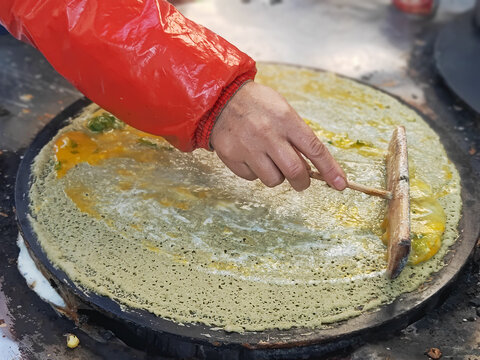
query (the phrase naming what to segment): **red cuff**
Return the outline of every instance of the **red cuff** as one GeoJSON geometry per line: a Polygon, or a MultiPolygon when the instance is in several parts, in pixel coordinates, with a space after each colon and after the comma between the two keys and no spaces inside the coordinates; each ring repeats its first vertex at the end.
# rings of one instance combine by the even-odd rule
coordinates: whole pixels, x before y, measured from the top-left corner
{"type": "Polygon", "coordinates": [[[252,80],[255,77],[256,71],[255,69],[238,76],[233,82],[223,89],[218,99],[212,108],[206,113],[202,117],[199,122],[195,132],[193,141],[194,143],[194,149],[199,148],[203,148],[211,151],[210,143],[209,143],[212,130],[216,120],[225,106],[231,98],[245,82],[252,80]]]}

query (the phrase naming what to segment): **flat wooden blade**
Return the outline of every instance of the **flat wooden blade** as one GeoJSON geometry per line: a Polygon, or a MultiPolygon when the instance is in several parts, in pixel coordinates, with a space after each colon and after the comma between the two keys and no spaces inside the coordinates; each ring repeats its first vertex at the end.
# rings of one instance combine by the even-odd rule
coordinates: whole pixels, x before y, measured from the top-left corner
{"type": "Polygon", "coordinates": [[[406,134],[404,126],[399,126],[394,131],[389,144],[388,153],[386,158],[387,180],[387,190],[391,192],[393,198],[388,202],[387,219],[388,247],[388,255],[387,276],[392,279],[397,277],[406,265],[410,251],[411,246],[410,229],[410,206],[409,183],[408,156],[406,134]]]}

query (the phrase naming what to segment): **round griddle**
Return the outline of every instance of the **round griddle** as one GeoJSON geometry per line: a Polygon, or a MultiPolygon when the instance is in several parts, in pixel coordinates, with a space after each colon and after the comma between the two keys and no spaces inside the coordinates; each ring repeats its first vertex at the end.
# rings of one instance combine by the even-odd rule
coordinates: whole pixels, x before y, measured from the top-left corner
{"type": "MultiPolygon", "coordinates": [[[[31,167],[35,157],[60,129],[69,124],[69,120],[80,112],[92,102],[85,97],[72,104],[52,120],[36,137],[25,153],[17,174],[15,194],[16,209],[20,230],[32,256],[39,267],[55,286],[72,309],[70,316],[76,320],[80,320],[86,316],[112,331],[127,344],[167,356],[218,359],[281,359],[318,357],[353,345],[357,343],[396,331],[419,319],[423,314],[442,300],[466,263],[473,249],[480,231],[480,223],[477,217],[480,212],[480,199],[476,189],[476,179],[466,156],[449,136],[449,129],[439,121],[435,122],[419,113],[428,124],[436,131],[445,147],[449,157],[457,167],[461,177],[463,210],[459,226],[459,238],[444,258],[445,266],[431,277],[429,281],[415,291],[403,294],[392,303],[348,320],[333,324],[327,329],[296,328],[288,330],[271,330],[259,332],[231,333],[196,323],[180,324],[159,317],[147,311],[127,307],[112,299],[81,288],[72,282],[65,273],[54,266],[46,256],[30,223],[29,192],[32,179],[31,167]]],[[[406,106],[411,106],[396,98],[406,106]]]]}

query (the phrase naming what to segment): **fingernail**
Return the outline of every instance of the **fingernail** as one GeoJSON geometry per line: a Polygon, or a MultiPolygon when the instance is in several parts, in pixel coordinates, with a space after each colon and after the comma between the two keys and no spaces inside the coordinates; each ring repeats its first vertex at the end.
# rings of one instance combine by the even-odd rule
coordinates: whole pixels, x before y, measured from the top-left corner
{"type": "Polygon", "coordinates": [[[343,190],[346,188],[347,184],[344,178],[340,176],[337,176],[333,181],[333,185],[335,189],[339,190],[343,190]]]}

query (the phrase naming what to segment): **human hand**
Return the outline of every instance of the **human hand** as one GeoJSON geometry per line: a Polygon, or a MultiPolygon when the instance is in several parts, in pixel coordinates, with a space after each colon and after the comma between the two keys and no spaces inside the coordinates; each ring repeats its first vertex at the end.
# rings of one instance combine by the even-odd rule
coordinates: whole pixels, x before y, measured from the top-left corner
{"type": "Polygon", "coordinates": [[[247,180],[254,180],[258,178],[267,186],[272,187],[279,185],[286,178],[295,190],[302,191],[310,186],[310,178],[306,163],[301,154],[310,160],[328,184],[338,190],[343,190],[347,186],[345,174],[323,143],[316,136],[310,128],[280,94],[268,87],[250,81],[242,87],[230,100],[221,113],[212,131],[210,142],[219,157],[233,173],[247,180]]]}

